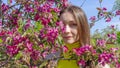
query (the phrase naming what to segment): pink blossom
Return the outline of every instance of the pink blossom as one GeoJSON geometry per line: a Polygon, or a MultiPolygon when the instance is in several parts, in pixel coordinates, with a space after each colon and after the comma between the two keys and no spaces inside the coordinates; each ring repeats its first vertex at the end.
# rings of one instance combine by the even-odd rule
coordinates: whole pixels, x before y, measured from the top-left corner
{"type": "Polygon", "coordinates": [[[9,45],[5,48],[7,48],[7,53],[11,55],[9,56],[13,56],[18,53],[19,49],[16,45],[12,45],[12,46],[9,45]]]}
{"type": "MultiPolygon", "coordinates": [[[[86,45],[84,46],[83,46],[79,48],[74,48],[73,51],[73,53],[74,51],[76,55],[80,56],[85,53],[87,52],[91,52],[92,50],[92,46],[90,45],[86,45]]],[[[93,53],[94,53],[94,52],[93,51],[93,53]]]]}
{"type": "Polygon", "coordinates": [[[42,53],[43,58],[45,58],[47,56],[48,52],[46,52],[46,51],[42,53]]]}
{"type": "Polygon", "coordinates": [[[4,30],[0,31],[0,37],[3,37],[5,35],[6,31],[2,31],[4,30]]]}
{"type": "Polygon", "coordinates": [[[81,66],[85,66],[86,64],[85,65],[85,60],[82,60],[82,59],[78,61],[78,64],[81,66]]]}
{"type": "Polygon", "coordinates": [[[30,23],[31,21],[32,20],[28,19],[24,27],[25,30],[29,28],[30,27],[32,27],[32,24],[30,23]]]}
{"type": "Polygon", "coordinates": [[[103,7],[102,10],[105,11],[108,9],[105,7],[103,7]]]}
{"type": "Polygon", "coordinates": [[[54,11],[58,13],[59,11],[60,13],[60,9],[58,8],[54,8],[54,11]]]}
{"type": "Polygon", "coordinates": [[[116,68],[120,68],[120,63],[118,63],[120,62],[116,63],[116,68]]]}
{"type": "Polygon", "coordinates": [[[113,25],[110,26],[113,30],[115,26],[113,25]]]}
{"type": "Polygon", "coordinates": [[[103,65],[104,66],[107,62],[107,64],[114,60],[114,54],[110,53],[103,52],[103,53],[99,55],[98,60],[99,63],[103,65]]]}
{"type": "Polygon", "coordinates": [[[112,34],[107,34],[109,38],[111,38],[115,40],[117,39],[116,34],[114,33],[110,33],[112,34]]]}
{"type": "Polygon", "coordinates": [[[12,2],[12,0],[8,0],[10,1],[11,4],[12,2]]]}
{"type": "Polygon", "coordinates": [[[0,19],[0,32],[2,29],[2,21],[0,19]]]}
{"type": "Polygon", "coordinates": [[[2,6],[2,13],[3,13],[10,8],[9,7],[9,6],[3,3],[2,6]]]}
{"type": "Polygon", "coordinates": [[[39,13],[36,13],[34,17],[35,22],[36,21],[39,21],[40,20],[40,16],[39,13]]]}
{"type": "Polygon", "coordinates": [[[119,48],[110,48],[111,51],[115,52],[119,50],[119,48]]]}
{"type": "Polygon", "coordinates": [[[33,45],[29,40],[28,38],[25,42],[25,44],[26,48],[30,51],[33,51],[32,45],[33,47],[33,45]]]}
{"type": "Polygon", "coordinates": [[[120,10],[117,10],[115,15],[120,15],[120,10]]]}
{"type": "Polygon", "coordinates": [[[58,36],[58,32],[57,28],[47,28],[47,32],[46,36],[47,40],[53,43],[54,43],[55,40],[58,36]]]}
{"type": "Polygon", "coordinates": [[[47,26],[50,21],[50,19],[46,18],[41,18],[42,25],[47,26]]]}
{"type": "Polygon", "coordinates": [[[65,46],[63,46],[63,51],[66,53],[68,50],[69,49],[65,46]]]}
{"type": "Polygon", "coordinates": [[[41,49],[42,48],[45,46],[42,44],[39,45],[41,49]]]}
{"type": "Polygon", "coordinates": [[[107,35],[110,39],[111,35],[111,34],[107,34],[107,35]]]}
{"type": "Polygon", "coordinates": [[[109,18],[106,19],[106,22],[110,22],[111,20],[110,16],[109,18]]]}
{"type": "Polygon", "coordinates": [[[63,34],[65,31],[65,27],[62,21],[56,22],[56,25],[61,27],[60,28],[60,29],[62,32],[63,34]]]}
{"type": "Polygon", "coordinates": [[[61,0],[62,4],[63,7],[67,7],[69,4],[68,5],[68,0],[61,0]]]}
{"type": "Polygon", "coordinates": [[[97,17],[93,16],[88,20],[95,21],[97,19],[95,18],[97,17]]]}
{"type": "Polygon", "coordinates": [[[112,39],[116,40],[117,38],[115,33],[112,33],[111,36],[112,39]]]}
{"type": "Polygon", "coordinates": [[[34,12],[34,9],[31,7],[27,5],[25,5],[25,11],[28,12],[34,12]]]}
{"type": "Polygon", "coordinates": [[[41,29],[40,31],[39,38],[42,39],[46,37],[45,32],[44,34],[45,29],[41,29]]]}
{"type": "Polygon", "coordinates": [[[30,55],[33,60],[39,60],[40,55],[39,51],[35,50],[33,50],[31,54],[32,55],[30,55]]]}
{"type": "Polygon", "coordinates": [[[100,16],[104,16],[104,14],[102,13],[100,13],[100,16]]]}
{"type": "Polygon", "coordinates": [[[101,40],[97,39],[97,45],[101,46],[105,46],[106,41],[103,39],[99,39],[101,40]]]}
{"type": "Polygon", "coordinates": [[[22,40],[21,40],[20,36],[16,36],[14,37],[13,38],[13,44],[16,45],[20,43],[21,43],[22,40]]]}

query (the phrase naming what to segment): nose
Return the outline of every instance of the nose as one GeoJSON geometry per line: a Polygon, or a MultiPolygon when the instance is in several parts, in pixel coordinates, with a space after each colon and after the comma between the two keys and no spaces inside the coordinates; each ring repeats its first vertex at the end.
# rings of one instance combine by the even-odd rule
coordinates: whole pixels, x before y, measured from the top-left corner
{"type": "Polygon", "coordinates": [[[70,32],[70,28],[69,25],[65,25],[65,33],[69,33],[70,32]]]}

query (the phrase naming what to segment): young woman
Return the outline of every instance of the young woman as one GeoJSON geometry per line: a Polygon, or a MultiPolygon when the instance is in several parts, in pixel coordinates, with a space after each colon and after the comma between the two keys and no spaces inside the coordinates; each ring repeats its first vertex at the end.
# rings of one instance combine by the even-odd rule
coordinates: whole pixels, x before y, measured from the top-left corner
{"type": "MultiPolygon", "coordinates": [[[[69,6],[64,9],[60,12],[60,21],[62,21],[64,25],[65,29],[63,33],[61,34],[64,42],[66,46],[68,49],[68,51],[64,53],[63,54],[64,57],[66,58],[70,58],[70,50],[71,52],[73,48],[77,48],[81,46],[83,46],[87,44],[90,44],[90,29],[88,23],[88,21],[84,12],[80,7],[75,6],[71,5],[72,6],[69,6]]],[[[57,68],[79,68],[79,65],[77,64],[77,60],[66,60],[62,59],[58,61],[58,63],[57,68]]]]}
{"type": "MultiPolygon", "coordinates": [[[[74,59],[70,59],[71,57],[70,52],[74,51],[73,50],[73,48],[78,48],[87,44],[90,44],[90,29],[87,18],[83,10],[79,7],[72,5],[69,6],[63,9],[60,13],[60,21],[62,21],[64,25],[65,29],[61,35],[65,44],[65,47],[69,48],[68,49],[67,51],[62,53],[62,54],[64,57],[64,59],[58,59],[57,64],[55,68],[109,68],[109,66],[105,67],[100,66],[100,65],[96,67],[94,65],[91,61],[86,62],[87,65],[85,67],[81,67],[78,65],[78,61],[74,59]]],[[[51,68],[53,67],[49,67],[47,68],[51,68]]],[[[54,64],[56,63],[51,63],[54,64]]]]}

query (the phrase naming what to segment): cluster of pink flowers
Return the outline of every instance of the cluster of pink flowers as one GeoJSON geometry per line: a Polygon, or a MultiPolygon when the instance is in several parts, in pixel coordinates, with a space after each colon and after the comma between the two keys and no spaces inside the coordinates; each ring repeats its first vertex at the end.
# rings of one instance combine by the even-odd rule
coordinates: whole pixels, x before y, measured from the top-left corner
{"type": "Polygon", "coordinates": [[[19,47],[18,49],[17,45],[11,45],[13,46],[7,45],[6,49],[7,47],[7,52],[11,57],[18,53],[19,47]]]}
{"type": "Polygon", "coordinates": [[[112,34],[108,34],[108,37],[113,39],[116,40],[117,38],[115,33],[110,33],[112,34]]]}
{"type": "Polygon", "coordinates": [[[94,55],[95,51],[91,45],[86,45],[84,46],[83,46],[79,48],[74,48],[73,51],[73,53],[74,51],[77,56],[81,56],[87,52],[93,53],[94,55]]]}
{"type": "Polygon", "coordinates": [[[99,55],[98,60],[98,62],[104,66],[106,64],[108,64],[112,62],[110,61],[114,61],[114,54],[112,53],[103,52],[103,53],[99,55]]]}
{"type": "Polygon", "coordinates": [[[116,13],[116,15],[120,15],[120,10],[117,10],[116,13]]]}
{"type": "MultiPolygon", "coordinates": [[[[4,46],[0,48],[7,48],[5,49],[4,49],[8,56],[12,57],[10,58],[15,58],[19,55],[20,58],[17,58],[17,60],[20,60],[20,63],[23,64],[25,63],[29,68],[33,68],[32,67],[28,65],[33,65],[34,68],[40,62],[44,62],[45,57],[49,54],[56,52],[59,45],[62,45],[58,43],[61,42],[58,37],[59,37],[59,30],[62,30],[63,34],[65,29],[63,22],[62,21],[58,21],[58,17],[60,10],[60,8],[64,8],[64,7],[68,6],[68,0],[43,0],[43,2],[40,0],[16,0],[14,1],[18,4],[11,6],[12,5],[7,5],[3,3],[2,4],[2,14],[3,12],[2,21],[0,17],[0,47],[1,45],[4,46]],[[38,63],[36,62],[39,61],[38,63]]],[[[78,62],[79,65],[81,65],[85,66],[87,60],[80,57],[83,56],[85,59],[86,55],[88,57],[92,55],[93,56],[97,56],[97,62],[101,63],[103,65],[106,63],[110,63],[111,61],[112,60],[117,60],[115,59],[114,59],[114,55],[113,53],[103,52],[99,53],[96,46],[96,49],[94,49],[95,47],[91,45],[84,45],[86,46],[81,46],[83,47],[73,49],[73,51],[79,59],[78,62]]],[[[105,14],[107,14],[107,10],[104,6],[103,8],[99,8],[99,12],[100,12],[99,16],[102,17],[106,16],[105,17],[106,22],[110,22],[111,21],[111,17],[109,17],[110,16],[105,14]],[[107,15],[108,17],[106,17],[107,15]]],[[[96,43],[99,46],[97,47],[101,46],[103,48],[102,46],[105,46],[106,41],[102,39],[98,39],[96,43]]],[[[116,40],[117,38],[115,33],[110,33],[112,34],[108,34],[108,37],[113,39],[116,40]]],[[[94,16],[89,19],[93,22],[94,22],[98,19],[94,16]]],[[[67,53],[68,49],[66,46],[63,46],[63,51],[67,53]]],[[[115,52],[119,49],[117,48],[111,48],[112,51],[115,52]]],[[[116,15],[120,15],[120,10],[116,10],[116,15]]],[[[119,66],[120,68],[120,64],[117,61],[115,62],[119,65],[115,65],[118,67],[119,66]]],[[[12,3],[12,0],[10,0],[10,3],[12,3]]],[[[110,26],[113,28],[114,30],[114,26],[110,26]]],[[[16,61],[15,59],[14,64],[16,61]]],[[[88,59],[93,59],[91,58],[90,58],[88,59]]]]}
{"type": "Polygon", "coordinates": [[[93,21],[92,22],[96,20],[96,17],[94,16],[92,16],[89,20],[93,21]]]}
{"type": "Polygon", "coordinates": [[[104,47],[106,43],[106,40],[102,39],[97,39],[97,45],[99,46],[103,46],[104,47]]]}
{"type": "Polygon", "coordinates": [[[49,28],[43,29],[41,30],[40,33],[39,37],[42,39],[48,39],[46,41],[54,43],[56,42],[54,42],[58,36],[58,29],[57,28],[53,28],[47,27],[49,28]]]}

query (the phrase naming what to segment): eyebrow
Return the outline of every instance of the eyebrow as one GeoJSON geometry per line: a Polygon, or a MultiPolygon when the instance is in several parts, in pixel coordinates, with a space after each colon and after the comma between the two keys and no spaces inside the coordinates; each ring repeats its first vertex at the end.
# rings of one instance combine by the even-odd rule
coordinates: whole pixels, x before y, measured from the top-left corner
{"type": "Polygon", "coordinates": [[[75,23],[75,21],[73,20],[67,21],[69,20],[63,20],[63,22],[71,22],[75,23]]]}

